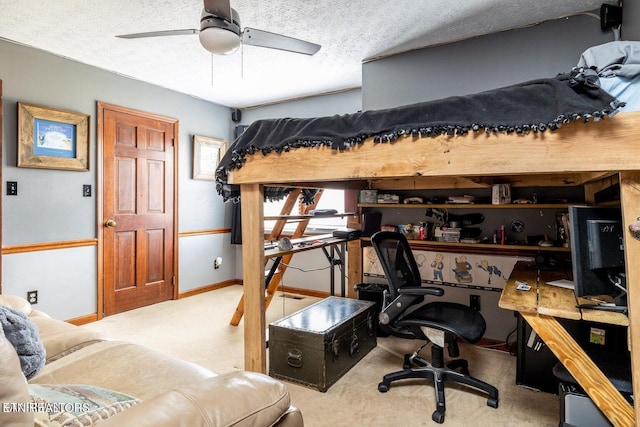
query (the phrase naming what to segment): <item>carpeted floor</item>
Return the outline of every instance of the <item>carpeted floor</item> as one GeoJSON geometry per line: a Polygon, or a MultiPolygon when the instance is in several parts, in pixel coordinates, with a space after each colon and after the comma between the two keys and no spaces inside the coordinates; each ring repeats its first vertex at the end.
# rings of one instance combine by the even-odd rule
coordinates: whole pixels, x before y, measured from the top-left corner
{"type": "MultiPolygon", "coordinates": [[[[108,317],[82,327],[99,331],[114,339],[135,342],[201,365],[220,373],[243,369],[243,322],[237,328],[228,324],[242,294],[242,286],[231,286],[226,288],[174,301],[170,301],[108,317]]],[[[435,406],[434,390],[429,381],[406,381],[391,387],[387,393],[379,393],[376,386],[384,374],[401,369],[403,355],[413,351],[419,342],[390,337],[378,338],[378,345],[354,367],[324,393],[286,381],[293,403],[301,409],[307,427],[397,426],[402,425],[420,426],[437,425],[430,419],[435,406]]],[[[558,426],[559,401],[557,396],[541,392],[535,392],[515,385],[516,358],[504,352],[467,345],[462,345],[462,356],[469,359],[471,374],[496,386],[500,394],[499,409],[486,406],[486,395],[460,386],[446,385],[446,412],[445,426],[558,426]]],[[[267,324],[316,302],[318,298],[277,295],[267,310],[267,324]]]]}

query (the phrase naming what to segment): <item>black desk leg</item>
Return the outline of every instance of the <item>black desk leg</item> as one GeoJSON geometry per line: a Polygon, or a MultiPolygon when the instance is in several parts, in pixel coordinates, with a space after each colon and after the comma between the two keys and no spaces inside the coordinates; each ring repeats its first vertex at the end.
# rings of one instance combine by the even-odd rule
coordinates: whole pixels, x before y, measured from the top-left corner
{"type": "Polygon", "coordinates": [[[265,288],[268,289],[270,283],[282,259],[281,255],[280,257],[276,257],[273,262],[268,274],[265,280],[265,288]]]}

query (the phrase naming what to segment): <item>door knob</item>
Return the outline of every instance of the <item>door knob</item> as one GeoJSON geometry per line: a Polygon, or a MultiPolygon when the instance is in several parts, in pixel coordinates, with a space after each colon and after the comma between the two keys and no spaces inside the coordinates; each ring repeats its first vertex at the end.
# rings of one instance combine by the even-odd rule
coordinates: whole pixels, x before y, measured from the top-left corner
{"type": "Polygon", "coordinates": [[[116,221],[112,219],[110,219],[106,221],[104,225],[108,228],[112,228],[116,227],[116,221]]]}

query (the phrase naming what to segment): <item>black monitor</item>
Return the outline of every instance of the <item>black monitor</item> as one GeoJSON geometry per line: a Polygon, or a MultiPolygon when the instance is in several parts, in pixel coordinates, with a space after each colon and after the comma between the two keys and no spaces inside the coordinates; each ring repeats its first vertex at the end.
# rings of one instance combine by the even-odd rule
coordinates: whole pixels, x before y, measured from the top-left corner
{"type": "Polygon", "coordinates": [[[604,295],[614,296],[614,304],[605,304],[594,298],[595,305],[583,304],[579,308],[590,308],[623,312],[627,312],[626,295],[626,281],[623,231],[621,209],[613,207],[569,206],[569,222],[573,278],[576,296],[591,298],[604,295]]]}

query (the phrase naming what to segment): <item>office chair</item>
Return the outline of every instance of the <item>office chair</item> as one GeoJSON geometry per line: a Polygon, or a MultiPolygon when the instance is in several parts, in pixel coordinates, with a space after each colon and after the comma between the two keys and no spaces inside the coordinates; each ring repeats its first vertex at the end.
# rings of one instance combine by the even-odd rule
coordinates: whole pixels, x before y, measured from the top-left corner
{"type": "Polygon", "coordinates": [[[482,337],[486,328],[486,322],[480,313],[468,306],[450,302],[431,302],[418,306],[428,296],[441,297],[444,293],[444,289],[436,287],[422,287],[420,273],[406,237],[402,233],[381,231],[371,236],[371,241],[380,261],[389,285],[388,295],[385,296],[379,320],[381,328],[390,334],[404,338],[427,340],[414,354],[406,354],[404,358],[403,370],[385,375],[377,387],[380,392],[387,392],[392,382],[403,379],[416,378],[433,379],[437,406],[431,417],[436,423],[443,423],[445,414],[445,400],[444,385],[446,381],[459,383],[476,388],[489,394],[487,405],[494,408],[498,408],[498,391],[495,387],[469,375],[468,364],[464,359],[454,359],[445,365],[443,349],[446,344],[450,358],[459,358],[458,339],[470,343],[475,343],[482,337]],[[419,356],[419,351],[432,342],[430,362],[419,356]]]}

